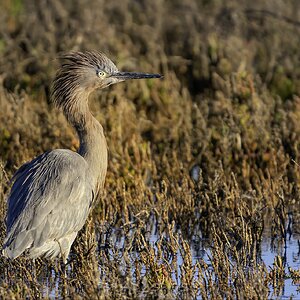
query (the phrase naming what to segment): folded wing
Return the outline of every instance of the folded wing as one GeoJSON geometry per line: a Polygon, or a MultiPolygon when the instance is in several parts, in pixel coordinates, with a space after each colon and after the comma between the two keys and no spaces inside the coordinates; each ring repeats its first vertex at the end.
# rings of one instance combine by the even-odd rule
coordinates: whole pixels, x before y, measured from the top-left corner
{"type": "Polygon", "coordinates": [[[7,236],[4,243],[3,251],[5,255],[15,259],[27,249],[35,253],[35,256],[53,256],[54,251],[53,247],[59,247],[56,242],[66,237],[72,237],[71,244],[77,233],[82,227],[87,219],[92,200],[93,193],[91,184],[87,179],[88,167],[86,161],[78,154],[69,150],[53,150],[39,156],[30,162],[22,166],[16,173],[13,178],[14,183],[11,190],[8,200],[7,227],[7,236]]]}

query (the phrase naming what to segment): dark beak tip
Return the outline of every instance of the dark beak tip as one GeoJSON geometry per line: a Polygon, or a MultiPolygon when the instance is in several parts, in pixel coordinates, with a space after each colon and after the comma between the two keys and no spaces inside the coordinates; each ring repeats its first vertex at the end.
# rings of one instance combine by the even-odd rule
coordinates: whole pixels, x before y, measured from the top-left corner
{"type": "Polygon", "coordinates": [[[162,79],[165,77],[161,74],[149,74],[149,77],[145,77],[145,78],[154,79],[162,79]]]}
{"type": "Polygon", "coordinates": [[[163,75],[159,74],[140,73],[128,72],[117,72],[119,73],[112,75],[115,77],[123,80],[132,79],[144,79],[163,78],[163,75]]]}

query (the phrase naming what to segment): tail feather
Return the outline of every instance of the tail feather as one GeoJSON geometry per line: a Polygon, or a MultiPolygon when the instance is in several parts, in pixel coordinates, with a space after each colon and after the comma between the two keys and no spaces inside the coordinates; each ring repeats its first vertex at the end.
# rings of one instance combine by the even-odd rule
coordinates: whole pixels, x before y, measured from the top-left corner
{"type": "Polygon", "coordinates": [[[14,237],[14,235],[10,233],[7,238],[5,242],[2,250],[2,254],[6,257],[13,259],[17,258],[19,256],[27,249],[32,245],[33,241],[32,232],[30,231],[25,231],[18,234],[18,235],[14,237]]]}

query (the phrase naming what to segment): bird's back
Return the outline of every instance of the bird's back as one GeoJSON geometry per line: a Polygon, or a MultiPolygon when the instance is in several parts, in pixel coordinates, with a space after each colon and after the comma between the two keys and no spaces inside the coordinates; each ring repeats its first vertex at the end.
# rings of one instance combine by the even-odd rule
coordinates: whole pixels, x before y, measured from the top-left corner
{"type": "Polygon", "coordinates": [[[91,184],[88,180],[88,166],[84,158],[77,153],[69,150],[54,150],[39,156],[30,162],[23,165],[16,173],[13,179],[14,183],[11,190],[8,200],[7,227],[7,236],[4,243],[3,253],[10,258],[15,258],[26,251],[29,257],[33,258],[41,256],[50,257],[54,257],[62,254],[65,258],[69,255],[70,248],[78,232],[83,226],[87,218],[93,198],[93,192],[91,184]]]}

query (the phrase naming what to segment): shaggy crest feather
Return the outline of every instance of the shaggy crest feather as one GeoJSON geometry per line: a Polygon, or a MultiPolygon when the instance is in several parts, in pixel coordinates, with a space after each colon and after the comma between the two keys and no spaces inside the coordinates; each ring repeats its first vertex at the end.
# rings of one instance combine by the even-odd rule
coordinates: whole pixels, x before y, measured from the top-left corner
{"type": "Polygon", "coordinates": [[[57,72],[51,88],[51,97],[54,104],[65,111],[67,111],[76,99],[76,94],[81,92],[90,93],[97,87],[95,83],[95,77],[98,71],[102,70],[109,74],[113,74],[118,72],[118,70],[114,63],[101,52],[91,51],[84,52],[72,52],[60,55],[59,57],[62,61],[61,67],[57,72]]]}

